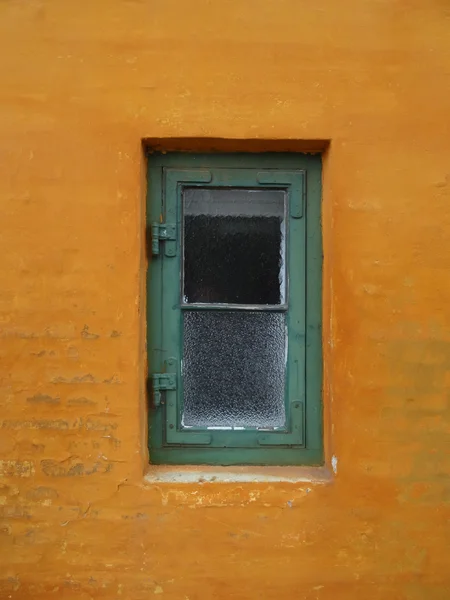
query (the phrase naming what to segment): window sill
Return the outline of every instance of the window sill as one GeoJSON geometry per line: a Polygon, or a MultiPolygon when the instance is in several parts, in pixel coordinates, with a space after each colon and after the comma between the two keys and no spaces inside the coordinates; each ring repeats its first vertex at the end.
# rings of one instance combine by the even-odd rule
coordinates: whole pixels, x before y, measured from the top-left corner
{"type": "Polygon", "coordinates": [[[263,466],[259,467],[251,466],[232,466],[228,467],[218,466],[204,466],[200,465],[186,466],[150,465],[145,474],[145,483],[184,483],[188,484],[197,483],[275,483],[279,482],[292,483],[302,483],[323,484],[330,483],[333,479],[331,471],[326,467],[289,466],[283,467],[263,466]]]}

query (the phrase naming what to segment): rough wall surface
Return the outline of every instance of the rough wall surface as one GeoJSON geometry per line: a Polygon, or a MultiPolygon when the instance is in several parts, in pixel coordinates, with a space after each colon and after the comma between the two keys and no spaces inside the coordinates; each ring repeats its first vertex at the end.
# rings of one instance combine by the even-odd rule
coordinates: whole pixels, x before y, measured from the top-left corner
{"type": "Polygon", "coordinates": [[[120,0],[9,0],[0,3],[0,209],[0,371],[0,599],[147,599],[157,595],[168,600],[284,598],[317,599],[449,599],[450,437],[449,385],[450,381],[450,170],[450,60],[449,3],[445,0],[317,0],[312,2],[289,0],[120,0]],[[327,454],[338,470],[330,484],[143,484],[146,460],[142,296],[144,165],[141,138],[180,136],[236,138],[279,139],[331,139],[324,161],[324,397],[329,435],[327,454]]]}

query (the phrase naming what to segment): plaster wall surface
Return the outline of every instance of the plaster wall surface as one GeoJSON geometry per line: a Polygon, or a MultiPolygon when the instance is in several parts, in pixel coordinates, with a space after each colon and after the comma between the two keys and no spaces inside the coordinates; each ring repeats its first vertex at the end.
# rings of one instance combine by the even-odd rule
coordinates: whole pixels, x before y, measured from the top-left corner
{"type": "Polygon", "coordinates": [[[216,599],[394,600],[449,599],[450,589],[448,548],[450,508],[450,303],[450,150],[450,12],[447,0],[315,0],[224,0],[116,0],[76,1],[13,0],[0,2],[0,267],[0,599],[40,600],[141,599],[193,600],[216,599]],[[324,275],[323,299],[324,397],[327,465],[336,469],[330,482],[151,483],[144,479],[146,466],[144,237],[145,162],[141,140],[169,138],[209,139],[229,138],[229,149],[240,150],[249,139],[262,151],[275,139],[286,149],[297,140],[331,140],[324,155],[323,204],[324,275]]]}

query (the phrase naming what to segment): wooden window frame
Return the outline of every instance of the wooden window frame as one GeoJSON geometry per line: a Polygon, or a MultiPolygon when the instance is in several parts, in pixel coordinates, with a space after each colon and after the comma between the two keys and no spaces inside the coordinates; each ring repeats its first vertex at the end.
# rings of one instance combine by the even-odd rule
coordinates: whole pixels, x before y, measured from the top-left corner
{"type": "Polygon", "coordinates": [[[321,156],[314,155],[274,153],[254,154],[188,154],[182,153],[148,154],[147,230],[154,235],[149,244],[156,256],[150,254],[147,281],[147,336],[150,382],[149,409],[149,450],[151,464],[254,465],[318,465],[323,463],[321,304],[322,289],[321,186],[321,156]],[[181,428],[182,384],[180,361],[182,349],[180,293],[181,269],[181,193],[184,185],[204,187],[270,188],[287,190],[289,207],[287,257],[289,283],[288,294],[288,353],[286,405],[287,427],[284,431],[195,429],[181,428]],[[165,375],[161,380],[151,376],[157,373],[165,375]]]}

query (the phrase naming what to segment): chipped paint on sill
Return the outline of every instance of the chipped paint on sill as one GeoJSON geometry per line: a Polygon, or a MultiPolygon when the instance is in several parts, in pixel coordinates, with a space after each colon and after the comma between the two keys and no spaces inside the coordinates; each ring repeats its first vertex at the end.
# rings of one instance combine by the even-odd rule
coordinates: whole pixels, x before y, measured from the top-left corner
{"type": "Polygon", "coordinates": [[[336,476],[337,472],[338,464],[338,460],[336,455],[333,455],[331,460],[331,464],[333,472],[336,476]]]}

